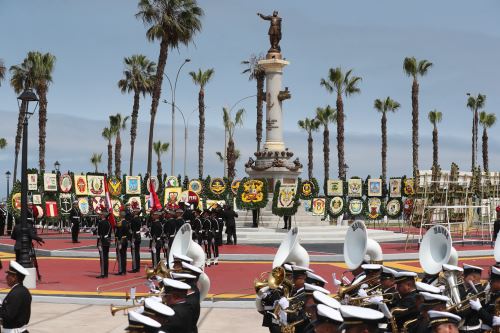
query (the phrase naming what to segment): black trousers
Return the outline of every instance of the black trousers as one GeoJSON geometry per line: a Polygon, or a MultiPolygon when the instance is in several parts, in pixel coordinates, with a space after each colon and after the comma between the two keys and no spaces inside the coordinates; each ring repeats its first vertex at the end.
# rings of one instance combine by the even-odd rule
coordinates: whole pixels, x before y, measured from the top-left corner
{"type": "Polygon", "coordinates": [[[290,230],[291,228],[291,216],[285,216],[287,215],[283,216],[284,222],[284,228],[290,230]]]}
{"type": "Polygon", "coordinates": [[[213,237],[209,236],[205,238],[204,237],[203,242],[204,246],[206,255],[206,259],[208,259],[212,258],[212,249],[213,247],[212,242],[212,238],[213,237]]]}
{"type": "Polygon", "coordinates": [[[158,241],[150,241],[150,250],[153,268],[158,264],[160,260],[160,256],[162,249],[162,242],[158,241]]]}
{"type": "Polygon", "coordinates": [[[127,248],[128,246],[127,242],[122,242],[120,248],[117,244],[116,253],[117,251],[118,270],[118,273],[126,273],[127,248]]]}
{"type": "Polygon", "coordinates": [[[256,209],[252,210],[252,217],[253,225],[254,227],[258,227],[259,221],[260,209],[256,209]]]}
{"type": "Polygon", "coordinates": [[[110,246],[103,246],[99,249],[100,263],[100,268],[101,276],[108,276],[109,260],[109,252],[110,246]]]}
{"type": "Polygon", "coordinates": [[[131,249],[132,266],[132,270],[139,270],[140,268],[140,248],[141,242],[140,240],[138,241],[133,241],[132,240],[130,249],[131,249]]]}
{"type": "Polygon", "coordinates": [[[227,240],[227,244],[232,244],[236,245],[237,243],[236,227],[234,226],[226,226],[227,240]]]}
{"type": "Polygon", "coordinates": [[[218,256],[219,258],[219,246],[217,241],[214,236],[213,238],[212,236],[211,241],[211,246],[213,254],[213,257],[217,258],[218,256]]]}
{"type": "Polygon", "coordinates": [[[495,220],[494,225],[494,229],[492,237],[494,241],[497,239],[498,232],[500,231],[500,219],[496,219],[498,220],[495,220]]]}
{"type": "Polygon", "coordinates": [[[72,239],[73,242],[77,242],[78,240],[79,231],[80,227],[80,223],[73,223],[71,227],[71,231],[72,239]]]}

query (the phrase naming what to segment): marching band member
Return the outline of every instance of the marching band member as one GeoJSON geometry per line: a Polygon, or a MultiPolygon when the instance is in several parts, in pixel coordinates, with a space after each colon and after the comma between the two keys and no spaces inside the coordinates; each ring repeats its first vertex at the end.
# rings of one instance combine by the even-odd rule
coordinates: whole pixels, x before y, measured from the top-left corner
{"type": "Polygon", "coordinates": [[[205,209],[202,214],[203,220],[203,242],[205,250],[206,256],[206,266],[210,266],[212,262],[212,245],[213,239],[211,225],[210,216],[209,218],[210,211],[207,209],[205,209]]]}
{"type": "Polygon", "coordinates": [[[162,326],[167,324],[170,319],[170,317],[174,316],[174,310],[168,306],[155,299],[150,297],[144,300],[143,310],[142,314],[158,322],[162,326]]]}
{"type": "Polygon", "coordinates": [[[416,318],[405,322],[401,328],[401,331],[412,333],[424,333],[428,332],[429,320],[428,311],[434,310],[435,311],[446,311],[447,304],[450,299],[446,296],[434,293],[424,291],[419,293],[419,297],[423,300],[419,305],[420,315],[416,318]]]}
{"type": "Polygon", "coordinates": [[[182,269],[182,265],[183,261],[185,263],[192,264],[194,260],[189,257],[178,253],[173,253],[172,256],[173,258],[172,269],[177,271],[181,271],[182,269]]]}
{"type": "Polygon", "coordinates": [[[127,271],[126,271],[128,239],[129,230],[129,226],[125,218],[126,213],[123,205],[120,209],[120,214],[115,230],[115,235],[116,251],[117,255],[116,259],[118,262],[118,273],[115,273],[115,275],[125,275],[127,271]]]}
{"type": "Polygon", "coordinates": [[[338,310],[341,305],[338,301],[332,298],[327,294],[320,291],[314,291],[312,294],[313,298],[308,298],[305,304],[305,311],[310,320],[310,324],[305,328],[304,333],[315,333],[315,327],[314,325],[316,320],[318,319],[317,314],[317,309],[318,305],[324,305],[331,308],[338,310]]]}
{"type": "Polygon", "coordinates": [[[325,279],[318,275],[312,272],[308,271],[306,273],[306,283],[307,283],[323,287],[328,283],[325,279]]]}
{"type": "Polygon", "coordinates": [[[78,238],[80,229],[80,225],[82,214],[78,206],[78,200],[74,200],[72,208],[70,212],[71,229],[72,241],[74,243],[79,243],[78,238]]]}
{"type": "Polygon", "coordinates": [[[379,323],[383,322],[385,318],[383,313],[379,311],[372,309],[362,307],[346,305],[342,305],[340,308],[340,312],[343,319],[343,323],[340,327],[341,330],[345,330],[345,333],[376,333],[380,331],[378,327],[379,323]]]}
{"type": "Polygon", "coordinates": [[[130,243],[132,262],[132,270],[128,271],[131,273],[135,273],[140,271],[140,257],[141,235],[141,229],[142,223],[140,215],[141,211],[139,207],[137,202],[134,201],[127,212],[127,219],[129,223],[130,227],[130,243]]]}
{"type": "Polygon", "coordinates": [[[200,302],[199,290],[196,285],[199,277],[195,275],[187,273],[178,273],[172,272],[171,275],[172,279],[183,282],[189,285],[190,289],[188,290],[186,298],[186,302],[191,306],[193,315],[193,323],[192,332],[194,333],[198,332],[197,325],[200,315],[201,311],[200,302]],[[195,285],[197,292],[193,289],[195,285]]]}
{"type": "Polygon", "coordinates": [[[461,322],[461,317],[454,314],[448,312],[438,311],[432,311],[432,310],[428,312],[430,322],[429,323],[430,333],[459,333],[458,327],[460,320],[461,322]]]}
{"type": "Polygon", "coordinates": [[[495,266],[491,266],[489,286],[490,286],[489,295],[489,299],[485,306],[482,305],[479,299],[471,299],[469,302],[470,308],[478,313],[479,317],[484,325],[491,327],[500,326],[500,317],[497,316],[496,305],[497,300],[499,300],[500,296],[500,269],[495,266]]]}
{"type": "Polygon", "coordinates": [[[97,227],[97,245],[99,253],[100,261],[100,275],[95,278],[108,278],[109,256],[109,251],[111,243],[111,237],[112,227],[108,219],[109,212],[103,205],[96,211],[99,215],[99,219],[97,227]]]}
{"type": "Polygon", "coordinates": [[[416,305],[416,298],[417,294],[415,282],[415,278],[417,277],[417,273],[405,271],[395,272],[395,281],[397,290],[401,298],[393,304],[392,312],[396,320],[397,327],[402,327],[405,322],[409,320],[413,319],[417,317],[419,313],[418,309],[416,305]]]}
{"type": "Polygon", "coordinates": [[[21,265],[15,261],[10,261],[9,269],[6,272],[6,281],[9,288],[11,288],[9,292],[5,297],[0,308],[0,318],[2,322],[2,327],[4,332],[27,332],[26,326],[29,322],[31,313],[31,306],[32,298],[30,292],[23,284],[25,277],[29,275],[29,272],[21,265]]]}
{"type": "MultiPolygon", "coordinates": [[[[306,267],[292,265],[292,278],[293,286],[292,290],[290,294],[290,298],[293,299],[292,303],[306,302],[305,281],[307,277],[306,272],[312,270],[306,267]]],[[[304,332],[305,329],[309,322],[304,308],[299,309],[294,313],[289,313],[286,317],[286,324],[290,325],[291,324],[295,326],[295,332],[300,333],[304,332]]],[[[279,302],[280,306],[283,311],[287,309],[290,305],[290,301],[284,297],[282,297],[279,302]]],[[[285,317],[282,312],[283,318],[280,319],[284,322],[285,317]]],[[[315,288],[321,288],[320,286],[315,288]]]]}
{"type": "Polygon", "coordinates": [[[129,326],[125,328],[125,331],[131,333],[149,333],[158,332],[158,330],[161,326],[161,324],[155,320],[148,317],[135,311],[130,311],[128,314],[128,318],[129,326]]]}
{"type": "Polygon", "coordinates": [[[191,286],[183,282],[174,280],[175,279],[164,278],[163,281],[164,288],[163,297],[163,302],[174,310],[175,314],[170,318],[166,324],[162,325],[162,329],[168,332],[183,333],[191,333],[193,327],[196,323],[193,324],[194,320],[194,315],[190,304],[186,302],[187,293],[191,286]]]}
{"type": "MultiPolygon", "coordinates": [[[[463,300],[483,291],[484,289],[480,282],[481,278],[481,274],[483,269],[480,267],[465,264],[463,265],[464,277],[464,283],[459,285],[458,288],[460,294],[460,298],[463,300]]],[[[482,323],[477,312],[473,310],[469,308],[463,311],[459,311],[457,314],[464,318],[464,323],[460,328],[460,332],[466,332],[479,333],[482,331],[481,327],[482,323]]]]}
{"type": "Polygon", "coordinates": [[[390,299],[389,305],[395,302],[399,299],[399,295],[397,292],[395,282],[395,275],[396,271],[388,267],[382,266],[382,270],[380,276],[380,284],[384,300],[389,301],[390,299]],[[390,294],[394,295],[391,297],[388,295],[390,294]]]}
{"type": "Polygon", "coordinates": [[[163,229],[160,221],[160,217],[162,213],[161,211],[153,210],[152,209],[150,217],[151,222],[150,229],[150,242],[149,246],[151,254],[153,268],[156,267],[160,260],[160,254],[163,246],[162,239],[163,229]]]}
{"type": "Polygon", "coordinates": [[[195,209],[194,212],[194,218],[191,222],[191,226],[193,231],[192,236],[194,241],[195,241],[201,246],[202,246],[203,238],[202,233],[203,235],[203,224],[201,216],[201,212],[199,209],[195,209]]]}
{"type": "Polygon", "coordinates": [[[334,333],[341,332],[339,328],[343,323],[343,319],[340,313],[340,311],[327,306],[320,303],[317,307],[317,319],[313,323],[314,328],[314,332],[319,333],[334,333]]]}

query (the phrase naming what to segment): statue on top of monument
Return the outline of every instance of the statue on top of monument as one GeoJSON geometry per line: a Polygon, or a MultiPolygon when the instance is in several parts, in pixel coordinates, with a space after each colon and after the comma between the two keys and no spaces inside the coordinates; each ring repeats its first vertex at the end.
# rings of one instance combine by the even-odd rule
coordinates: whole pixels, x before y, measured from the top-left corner
{"type": "Polygon", "coordinates": [[[264,15],[260,13],[256,14],[264,20],[270,21],[270,27],[268,33],[270,40],[271,47],[268,52],[269,53],[275,52],[280,53],[281,49],[279,45],[282,36],[281,29],[281,24],[282,18],[278,16],[278,11],[273,11],[273,15],[264,15]]]}

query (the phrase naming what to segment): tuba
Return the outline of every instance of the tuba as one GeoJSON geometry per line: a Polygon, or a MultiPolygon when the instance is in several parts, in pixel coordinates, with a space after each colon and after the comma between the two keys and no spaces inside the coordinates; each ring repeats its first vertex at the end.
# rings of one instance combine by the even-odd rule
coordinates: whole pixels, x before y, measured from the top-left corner
{"type": "Polygon", "coordinates": [[[370,263],[383,264],[383,253],[381,247],[375,240],[368,238],[367,230],[363,221],[354,221],[347,231],[344,246],[344,260],[348,268],[352,270],[355,269],[361,265],[366,256],[368,256],[370,263]]]}
{"type": "Polygon", "coordinates": [[[425,234],[421,242],[419,252],[419,261],[421,266],[426,273],[432,275],[438,274],[442,270],[443,264],[447,264],[456,266],[458,262],[458,255],[456,251],[452,246],[452,240],[451,235],[446,227],[440,225],[436,225],[429,229],[425,234]]]}
{"type": "Polygon", "coordinates": [[[309,256],[307,252],[299,243],[299,235],[298,228],[294,226],[287,234],[286,238],[282,242],[275,256],[273,263],[273,268],[281,266],[287,262],[295,262],[296,265],[305,267],[309,267],[309,256]]]}

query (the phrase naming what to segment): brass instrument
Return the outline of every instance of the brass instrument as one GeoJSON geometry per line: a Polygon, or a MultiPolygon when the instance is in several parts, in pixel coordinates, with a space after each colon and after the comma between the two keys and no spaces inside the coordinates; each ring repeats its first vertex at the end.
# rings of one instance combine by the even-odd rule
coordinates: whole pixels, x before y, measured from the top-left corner
{"type": "Polygon", "coordinates": [[[483,291],[476,294],[466,298],[458,303],[452,305],[446,308],[446,311],[449,312],[465,311],[466,310],[470,307],[469,302],[470,300],[478,298],[484,301],[486,298],[486,291],[483,291]]]}
{"type": "Polygon", "coordinates": [[[286,274],[285,269],[279,266],[274,268],[271,272],[262,272],[259,278],[254,279],[254,287],[257,294],[263,287],[268,287],[271,289],[276,289],[282,286],[285,292],[287,298],[289,292],[292,287],[292,283],[286,278],[286,274]],[[267,278],[266,279],[265,274],[268,274],[267,278]]]}
{"type": "Polygon", "coordinates": [[[394,301],[394,299],[398,293],[399,292],[393,292],[395,293],[390,293],[374,294],[363,297],[348,297],[347,300],[349,305],[364,306],[366,306],[370,304],[370,303],[366,301],[368,300],[372,297],[379,296],[383,297],[382,303],[390,303],[394,301]]]}
{"type": "Polygon", "coordinates": [[[401,332],[402,333],[408,333],[408,330],[409,326],[413,324],[419,320],[419,318],[414,318],[416,319],[412,319],[404,322],[401,332]]]}
{"type": "Polygon", "coordinates": [[[142,303],[132,305],[124,306],[116,306],[112,304],[110,306],[110,311],[113,317],[116,313],[120,311],[126,311],[129,309],[139,307],[143,305],[143,302],[140,302],[142,303]]]}
{"type": "MultiPolygon", "coordinates": [[[[143,295],[137,296],[133,299],[132,298],[132,302],[135,304],[138,300],[139,301],[144,298],[146,298],[152,296],[160,296],[161,294],[161,290],[160,293],[147,293],[143,295]]],[[[131,301],[131,296],[128,291],[127,293],[126,291],[125,297],[125,301],[128,302],[130,299],[131,301]]]]}
{"type": "Polygon", "coordinates": [[[154,276],[159,276],[163,278],[171,278],[171,274],[172,272],[176,272],[180,273],[182,271],[178,269],[170,269],[167,267],[167,263],[165,259],[161,260],[160,260],[154,269],[148,267],[145,271],[147,280],[153,277],[154,276]]]}
{"type": "Polygon", "coordinates": [[[269,272],[262,272],[260,276],[260,277],[255,279],[254,282],[255,293],[257,294],[260,290],[261,289],[267,286],[268,286],[268,281],[266,277],[264,276],[267,274],[269,274],[269,272]]]}
{"type": "Polygon", "coordinates": [[[295,333],[296,329],[296,326],[304,322],[304,319],[302,319],[290,324],[284,325],[281,326],[281,333],[295,333]]]}
{"type": "Polygon", "coordinates": [[[345,296],[355,291],[360,288],[363,284],[368,284],[371,282],[378,281],[379,279],[379,275],[377,275],[370,278],[366,278],[359,282],[360,283],[353,284],[349,286],[339,286],[339,289],[336,295],[333,297],[338,300],[342,300],[345,296]]]}

